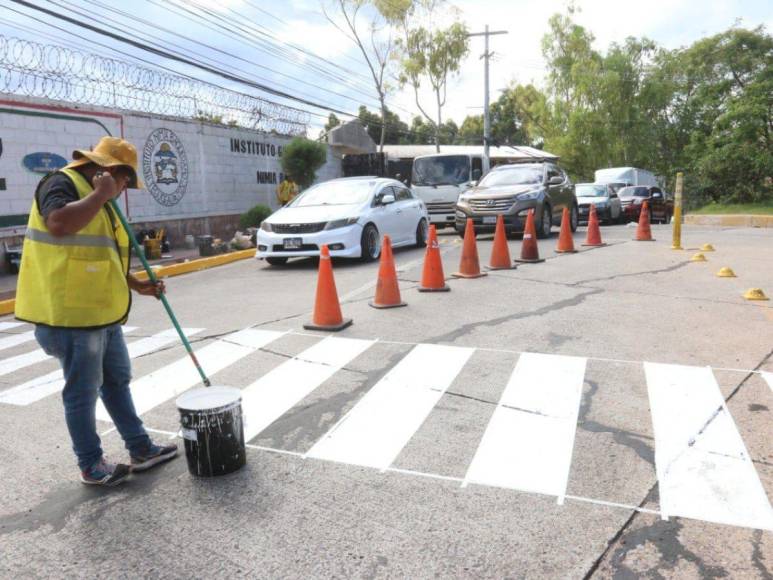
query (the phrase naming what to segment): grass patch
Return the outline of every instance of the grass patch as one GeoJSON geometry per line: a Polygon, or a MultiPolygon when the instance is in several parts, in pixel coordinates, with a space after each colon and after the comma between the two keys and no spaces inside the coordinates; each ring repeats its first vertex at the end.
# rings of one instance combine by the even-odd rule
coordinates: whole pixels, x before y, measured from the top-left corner
{"type": "Polygon", "coordinates": [[[746,204],[724,204],[712,203],[697,209],[688,211],[687,214],[720,215],[740,214],[745,215],[773,215],[773,201],[765,202],[746,204]]]}

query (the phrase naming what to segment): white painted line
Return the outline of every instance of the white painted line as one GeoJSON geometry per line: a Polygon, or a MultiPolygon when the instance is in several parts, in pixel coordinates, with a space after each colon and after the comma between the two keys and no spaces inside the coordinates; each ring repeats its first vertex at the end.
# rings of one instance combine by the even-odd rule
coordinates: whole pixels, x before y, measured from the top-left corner
{"type": "Polygon", "coordinates": [[[577,421],[586,365],[586,358],[542,354],[524,353],[520,357],[489,423],[465,477],[465,482],[515,489],[553,495],[562,503],[565,496],[570,469],[577,421]]]}
{"type": "Polygon", "coordinates": [[[8,330],[14,328],[16,328],[25,324],[27,324],[23,322],[14,321],[12,322],[0,322],[0,332],[8,330]]]}
{"type": "Polygon", "coordinates": [[[322,340],[293,358],[283,363],[241,391],[245,437],[245,441],[251,440],[272,423],[317,388],[345,365],[369,348],[376,341],[345,338],[336,338],[330,337],[322,340]]]}
{"type": "MultiPolygon", "coordinates": [[[[200,376],[187,353],[184,357],[133,382],[131,386],[132,396],[137,413],[141,415],[171,399],[201,382],[200,376]]],[[[249,355],[283,335],[283,332],[253,329],[246,329],[227,335],[195,352],[200,364],[209,377],[249,355]]],[[[97,406],[97,420],[112,421],[100,400],[97,406]]]]}
{"type": "Polygon", "coordinates": [[[664,516],[681,516],[712,522],[753,528],[773,530],[773,511],[741,437],[729,412],[711,368],[649,363],[644,362],[644,367],[647,383],[656,444],[655,453],[656,469],[660,487],[660,502],[664,516]]]}
{"type": "Polygon", "coordinates": [[[773,373],[766,372],[762,372],[761,374],[764,380],[766,381],[770,388],[773,393],[773,373]]]}
{"type": "Polygon", "coordinates": [[[598,505],[618,508],[661,516],[661,512],[659,511],[632,505],[589,498],[571,495],[566,494],[565,499],[598,505]]]}
{"type": "Polygon", "coordinates": [[[23,343],[28,342],[35,339],[34,335],[34,331],[29,331],[21,333],[15,334],[0,338],[0,350],[8,349],[23,343]]]}
{"type": "MultiPolygon", "coordinates": [[[[38,401],[50,395],[61,391],[64,387],[65,383],[61,369],[60,369],[11,388],[0,393],[0,403],[21,406],[25,406],[38,401]]],[[[173,329],[169,329],[148,337],[129,343],[127,347],[130,359],[146,355],[179,340],[177,332],[173,329]]],[[[205,330],[200,328],[182,329],[188,338],[205,330]]]]}
{"type": "Polygon", "coordinates": [[[306,454],[310,457],[383,469],[388,468],[421,425],[458,374],[473,352],[472,348],[422,344],[417,346],[392,369],[321,439],[306,454]]]}

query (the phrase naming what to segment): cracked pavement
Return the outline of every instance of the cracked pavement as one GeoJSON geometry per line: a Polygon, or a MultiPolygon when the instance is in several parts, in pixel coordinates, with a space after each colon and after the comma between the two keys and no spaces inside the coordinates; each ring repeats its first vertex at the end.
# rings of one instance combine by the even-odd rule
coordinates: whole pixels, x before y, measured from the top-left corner
{"type": "MultiPolygon", "coordinates": [[[[557,234],[538,245],[545,262],[495,272],[476,280],[452,279],[462,245],[442,244],[444,267],[451,293],[418,294],[422,250],[395,249],[405,308],[384,311],[369,308],[378,265],[334,260],[334,273],[344,315],[355,323],[337,336],[377,341],[251,440],[245,469],[212,480],[191,477],[183,457],[108,491],[86,488],[77,481],[59,398],[53,395],[27,407],[0,406],[0,459],[6,467],[0,485],[0,577],[295,578],[365,577],[576,578],[773,578],[773,533],[679,517],[661,518],[655,442],[643,361],[711,368],[769,500],[773,498],[773,390],[759,372],[773,372],[773,306],[740,299],[747,287],[760,287],[773,295],[773,230],[683,227],[683,243],[688,248],[711,242],[716,249],[703,264],[688,263],[691,251],[670,251],[670,228],[653,225],[656,243],[633,243],[633,227],[602,227],[607,247],[581,249],[584,228],[576,234],[577,255],[553,255],[557,234]],[[587,357],[565,500],[524,491],[461,483],[521,352],[587,357]],[[385,471],[302,457],[420,342],[476,349],[392,464],[385,471]],[[732,266],[739,278],[721,280],[713,275],[722,266],[732,266]]],[[[215,375],[212,383],[245,387],[327,336],[303,330],[315,299],[316,261],[303,259],[280,269],[250,260],[167,280],[168,296],[182,326],[204,328],[191,342],[197,349],[245,327],[289,332],[215,375]]],[[[129,323],[138,328],[131,339],[150,336],[170,326],[157,302],[137,299],[129,323]]],[[[155,438],[165,439],[180,426],[173,400],[142,415],[155,438]]],[[[176,343],[134,359],[133,374],[139,378],[185,356],[176,343]]],[[[2,377],[2,390],[57,368],[48,361],[2,377]]],[[[126,458],[117,432],[102,437],[109,457],[126,458]]],[[[482,266],[488,261],[492,240],[485,236],[477,245],[482,266]]],[[[512,408],[538,420],[552,415],[526,405],[512,408]]],[[[33,344],[0,351],[0,359],[29,351],[33,344]]],[[[716,415],[709,415],[691,440],[698,441],[716,415]]],[[[509,240],[512,257],[520,250],[520,241],[509,240]]]]}

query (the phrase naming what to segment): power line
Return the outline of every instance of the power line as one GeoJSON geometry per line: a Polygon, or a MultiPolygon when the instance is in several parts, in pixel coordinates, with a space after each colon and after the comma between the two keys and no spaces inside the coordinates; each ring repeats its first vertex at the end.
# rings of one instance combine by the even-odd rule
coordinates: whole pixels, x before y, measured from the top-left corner
{"type": "MultiPolygon", "coordinates": [[[[312,87],[348,100],[356,102],[362,101],[352,97],[291,76],[261,65],[257,65],[253,62],[217,48],[153,24],[145,20],[137,18],[139,22],[179,37],[212,50],[226,55],[231,58],[277,73],[312,87]]],[[[223,67],[230,66],[223,62],[186,48],[181,45],[166,41],[166,44],[176,47],[185,51],[166,49],[183,58],[187,54],[197,55],[197,61],[201,63],[205,59],[223,67]]],[[[136,34],[141,34],[148,38],[142,40],[155,44],[156,49],[160,45],[159,38],[153,35],[117,21],[109,16],[103,16],[104,20],[114,22],[118,25],[132,31],[136,34]]],[[[84,17],[89,16],[78,9],[81,7],[65,0],[65,3],[74,7],[66,8],[59,2],[48,0],[48,2],[62,7],[84,17]]],[[[282,85],[240,69],[232,69],[244,74],[249,74],[264,82],[272,82],[288,91],[296,90],[286,85],[282,85]]],[[[116,10],[97,1],[92,2],[103,8],[116,12],[116,10]]],[[[118,11],[127,17],[132,18],[128,14],[122,11],[118,11]]],[[[316,98],[311,95],[305,94],[309,98],[316,98]]]]}

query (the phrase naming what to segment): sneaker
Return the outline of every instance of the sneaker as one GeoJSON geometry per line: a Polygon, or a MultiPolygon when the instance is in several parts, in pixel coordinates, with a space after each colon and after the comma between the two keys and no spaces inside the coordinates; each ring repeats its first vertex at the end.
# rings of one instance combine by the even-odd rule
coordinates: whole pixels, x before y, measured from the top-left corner
{"type": "Polygon", "coordinates": [[[131,472],[131,468],[127,465],[123,464],[115,464],[109,463],[103,458],[88,469],[81,471],[80,479],[83,483],[89,485],[116,486],[125,481],[129,476],[131,472]]]}
{"type": "Polygon", "coordinates": [[[131,467],[132,471],[144,471],[158,464],[171,459],[175,457],[178,449],[176,444],[163,446],[157,445],[151,443],[149,447],[140,454],[131,454],[131,467]]]}

